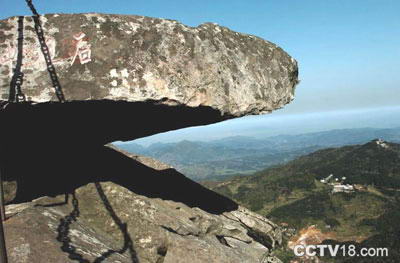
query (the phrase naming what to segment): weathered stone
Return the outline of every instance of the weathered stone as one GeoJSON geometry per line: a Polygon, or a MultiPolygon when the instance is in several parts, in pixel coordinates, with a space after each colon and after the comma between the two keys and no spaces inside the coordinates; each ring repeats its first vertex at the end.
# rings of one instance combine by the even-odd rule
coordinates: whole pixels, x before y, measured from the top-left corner
{"type": "MultiPolygon", "coordinates": [[[[33,203],[25,204],[26,207],[15,214],[4,223],[8,256],[9,262],[22,263],[33,263],[52,262],[56,263],[77,262],[118,262],[122,263],[133,262],[127,255],[122,255],[118,252],[110,254],[106,261],[98,261],[104,257],[107,252],[118,250],[119,243],[109,237],[104,233],[99,230],[94,230],[80,221],[72,223],[68,229],[68,236],[65,236],[65,245],[68,241],[68,246],[63,246],[63,242],[57,240],[63,237],[63,233],[60,230],[60,221],[67,216],[68,212],[62,207],[55,208],[33,207],[33,203]]],[[[6,209],[13,210],[12,206],[6,209]]]]}
{"type": "MultiPolygon", "coordinates": [[[[224,118],[269,112],[285,105],[293,99],[295,86],[297,82],[297,62],[275,44],[254,36],[235,32],[225,27],[210,23],[203,24],[195,28],[186,26],[176,21],[139,16],[92,14],[52,14],[41,16],[47,44],[67,100],[120,100],[133,102],[151,100],[169,105],[206,106],[219,111],[224,118]]],[[[34,23],[31,17],[25,17],[23,59],[24,84],[23,91],[29,100],[35,102],[44,102],[56,99],[34,29],[34,23]]],[[[10,81],[17,54],[17,16],[0,21],[0,99],[8,99],[10,81]]]]}
{"type": "MultiPolygon", "coordinates": [[[[131,262],[152,263],[156,262],[173,263],[179,262],[252,263],[257,262],[273,248],[269,244],[280,242],[280,228],[269,220],[239,206],[235,209],[219,213],[210,213],[196,207],[191,207],[184,203],[165,199],[144,196],[133,192],[126,188],[110,182],[94,182],[78,188],[75,192],[77,201],[66,204],[62,195],[54,198],[43,197],[28,203],[7,206],[8,219],[5,224],[8,251],[12,262],[42,262],[44,256],[51,262],[82,262],[131,262]],[[271,238],[268,244],[254,236],[255,231],[271,238]],[[75,215],[76,222],[71,216],[75,215]]],[[[148,158],[126,155],[137,160],[145,160],[145,163],[158,171],[169,170],[168,166],[148,158]]],[[[193,196],[193,198],[205,198],[202,196],[193,196]]],[[[211,201],[218,203],[219,198],[211,201]]],[[[147,176],[143,174],[135,176],[147,176]]]]}
{"type": "MultiPolygon", "coordinates": [[[[225,197],[213,192],[190,180],[170,167],[147,158],[129,155],[102,145],[117,140],[130,140],[166,131],[192,126],[208,124],[239,116],[269,112],[290,102],[293,98],[298,75],[297,62],[276,45],[257,37],[238,33],[214,24],[204,24],[192,29],[175,21],[136,16],[94,14],[56,15],[41,16],[43,26],[51,56],[68,103],[52,103],[55,97],[35,33],[32,17],[25,17],[23,57],[24,84],[22,88],[30,103],[9,105],[0,111],[1,133],[0,154],[3,164],[4,179],[12,182],[6,184],[6,198],[17,203],[40,199],[21,205],[6,207],[11,218],[5,223],[9,256],[12,262],[43,262],[43,257],[50,262],[171,262],[257,262],[282,240],[280,228],[268,220],[251,212],[225,197]],[[73,192],[77,195],[72,204],[62,203],[60,194],[73,192]]],[[[17,17],[0,21],[0,103],[9,98],[9,86],[17,54],[17,17]]]]}

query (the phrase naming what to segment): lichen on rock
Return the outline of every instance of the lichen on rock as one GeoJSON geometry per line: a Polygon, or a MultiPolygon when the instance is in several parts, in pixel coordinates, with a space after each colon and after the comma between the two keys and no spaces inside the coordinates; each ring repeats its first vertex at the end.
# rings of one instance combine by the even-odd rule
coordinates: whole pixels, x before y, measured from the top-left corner
{"type": "MultiPolygon", "coordinates": [[[[285,105],[294,98],[294,90],[297,83],[297,62],[275,44],[255,36],[235,32],[225,27],[210,23],[203,24],[197,27],[188,27],[176,21],[171,20],[137,16],[98,14],[58,14],[41,16],[47,43],[67,100],[110,100],[139,101],[152,100],[195,107],[200,105],[219,110],[223,116],[239,116],[269,112],[285,105]]],[[[43,102],[56,99],[50,83],[46,67],[34,29],[33,19],[25,16],[23,59],[23,71],[25,75],[23,90],[29,100],[35,102],[43,102]]],[[[0,99],[7,100],[10,80],[16,61],[17,47],[17,16],[0,21],[1,32],[0,37],[0,99]]]]}

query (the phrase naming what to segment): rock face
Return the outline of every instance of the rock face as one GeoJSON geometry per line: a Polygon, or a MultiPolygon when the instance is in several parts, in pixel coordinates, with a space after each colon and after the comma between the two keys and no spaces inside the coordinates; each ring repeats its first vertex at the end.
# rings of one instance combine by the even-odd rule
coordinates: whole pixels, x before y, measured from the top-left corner
{"type": "MultiPolygon", "coordinates": [[[[169,105],[183,105],[191,107],[206,106],[218,111],[224,118],[269,112],[285,105],[293,99],[298,72],[297,62],[275,44],[254,36],[234,32],[225,27],[210,23],[203,24],[195,28],[186,26],[176,21],[138,16],[132,16],[97,14],[49,14],[41,17],[47,45],[67,100],[108,100],[133,102],[151,100],[169,105]]],[[[44,102],[56,99],[34,29],[34,23],[31,17],[24,17],[23,65],[21,71],[25,73],[23,91],[29,100],[35,102],[44,102]]],[[[7,100],[9,96],[9,85],[17,56],[18,16],[0,21],[0,99],[7,100]]]]}
{"type": "MultiPolygon", "coordinates": [[[[8,253],[11,262],[43,262],[44,257],[49,262],[115,262],[126,263],[131,262],[152,263],[156,262],[173,263],[201,262],[232,263],[258,262],[282,241],[281,229],[270,221],[240,206],[220,212],[209,212],[191,205],[187,201],[181,202],[161,198],[149,197],[135,193],[125,187],[109,182],[95,182],[82,186],[75,191],[75,197],[66,204],[62,195],[54,198],[43,197],[28,203],[7,206],[8,219],[5,223],[8,253]]],[[[132,162],[140,161],[159,172],[173,184],[179,182],[169,173],[164,173],[172,168],[149,158],[127,155],[132,162]]],[[[214,198],[209,202],[226,207],[222,199],[214,198]]],[[[194,193],[192,198],[202,199],[206,197],[194,193]]],[[[181,187],[191,187],[189,182],[181,187]]],[[[137,174],[131,176],[146,176],[146,174],[137,174]]],[[[204,192],[212,192],[204,188],[204,192]]]]}
{"type": "Polygon", "coordinates": [[[47,45],[66,98],[67,103],[54,103],[56,99],[34,29],[32,17],[23,17],[22,71],[25,75],[22,89],[28,99],[27,103],[2,104],[10,96],[10,83],[17,58],[18,17],[0,21],[0,155],[2,174],[6,182],[6,199],[16,203],[7,207],[10,218],[4,223],[10,262],[56,262],[157,262],[211,262],[222,263],[263,262],[272,248],[281,242],[281,230],[270,221],[249,211],[227,198],[209,190],[187,178],[173,169],[150,159],[130,155],[103,145],[118,140],[130,140],[180,128],[213,123],[240,116],[269,112],[290,102],[293,98],[298,75],[297,62],[276,45],[257,37],[238,33],[214,24],[204,24],[192,29],[175,21],[136,16],[93,14],[54,14],[41,17],[47,45]],[[64,193],[75,196],[71,202],[61,202],[64,193]]]}

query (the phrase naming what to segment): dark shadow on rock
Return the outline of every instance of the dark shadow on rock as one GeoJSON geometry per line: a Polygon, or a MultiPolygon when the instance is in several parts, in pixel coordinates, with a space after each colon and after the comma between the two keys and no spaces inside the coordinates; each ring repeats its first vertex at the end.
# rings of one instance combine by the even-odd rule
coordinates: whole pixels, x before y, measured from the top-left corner
{"type": "Polygon", "coordinates": [[[159,171],[144,165],[120,152],[105,146],[99,146],[88,148],[68,146],[58,150],[51,151],[40,149],[26,151],[17,158],[8,160],[4,168],[5,180],[17,180],[18,188],[14,203],[29,201],[44,195],[52,196],[59,195],[67,192],[71,193],[77,188],[92,182],[110,181],[120,185],[138,194],[153,198],[159,198],[183,203],[191,207],[198,207],[210,213],[218,214],[237,209],[237,204],[231,200],[204,187],[181,174],[173,169],[168,169],[159,171]]]}
{"type": "MultiPolygon", "coordinates": [[[[79,206],[79,202],[76,197],[75,193],[72,193],[72,204],[73,208],[72,212],[68,215],[60,219],[60,223],[57,229],[57,240],[62,243],[61,250],[66,253],[67,253],[69,258],[80,263],[90,263],[90,261],[84,258],[84,256],[78,253],[77,249],[74,247],[69,236],[70,234],[70,226],[73,222],[77,221],[80,214],[79,206]]],[[[119,217],[116,214],[102,188],[100,183],[95,183],[95,186],[98,192],[99,196],[103,203],[106,209],[122,233],[124,238],[124,243],[123,247],[119,250],[115,250],[111,249],[104,253],[93,261],[93,263],[100,263],[116,253],[123,254],[129,249],[130,258],[132,263],[139,263],[136,252],[133,247],[133,242],[131,237],[128,232],[127,225],[121,221],[119,217]]],[[[68,195],[66,195],[65,202],[68,202],[68,195]]]]}
{"type": "MultiPolygon", "coordinates": [[[[1,130],[0,139],[2,156],[0,160],[3,164],[5,180],[16,180],[18,185],[17,195],[13,203],[28,201],[45,195],[52,196],[73,192],[76,188],[92,182],[111,181],[124,187],[135,193],[149,197],[181,202],[191,207],[198,207],[210,213],[219,214],[237,209],[238,205],[233,201],[206,188],[197,183],[192,181],[173,169],[157,170],[148,167],[115,150],[99,144],[134,135],[139,137],[165,129],[170,129],[182,126],[180,117],[174,118],[173,112],[181,114],[180,110],[176,109],[172,110],[168,107],[159,106],[170,113],[156,112],[147,117],[146,104],[138,107],[137,111],[125,109],[131,107],[122,102],[120,107],[117,103],[110,103],[121,110],[117,112],[125,117],[117,116],[115,111],[103,109],[95,101],[92,107],[86,108],[86,102],[74,109],[71,105],[70,113],[59,110],[64,104],[39,104],[29,110],[30,105],[20,107],[25,109],[18,109],[14,111],[0,113],[0,121],[1,125],[8,124],[1,130]],[[60,115],[60,111],[69,116],[60,115]],[[127,117],[130,112],[132,117],[127,117]]],[[[197,114],[192,115],[187,112],[186,118],[196,118],[197,114]]],[[[201,116],[198,120],[189,122],[201,122],[201,116]]],[[[183,112],[192,110],[186,108],[183,112]]]]}
{"type": "Polygon", "coordinates": [[[130,236],[127,228],[127,224],[122,222],[120,218],[117,216],[108,199],[100,183],[96,182],[95,186],[104,205],[106,209],[112,218],[115,223],[119,228],[123,235],[124,241],[124,245],[121,249],[117,251],[113,250],[109,250],[101,255],[101,256],[94,260],[94,263],[100,263],[111,256],[111,255],[115,253],[124,254],[128,249],[130,256],[131,261],[132,259],[132,263],[138,263],[139,261],[136,252],[133,247],[133,242],[131,236],[130,236]]]}
{"type": "Polygon", "coordinates": [[[102,145],[120,140],[131,140],[159,133],[192,126],[203,125],[220,122],[233,116],[221,116],[220,111],[205,106],[191,107],[182,105],[170,106],[163,104],[159,101],[150,100],[143,102],[133,102],[103,100],[99,101],[74,101],[62,103],[49,102],[36,104],[26,103],[11,103],[4,110],[0,110],[1,137],[17,140],[31,144],[66,144],[71,143],[89,145],[102,145]]]}
{"type": "Polygon", "coordinates": [[[76,261],[80,263],[90,263],[90,261],[86,259],[80,254],[77,251],[75,247],[71,244],[71,240],[69,236],[70,226],[73,222],[77,220],[80,214],[78,201],[74,193],[72,193],[72,199],[73,211],[68,215],[60,219],[60,223],[57,229],[57,240],[62,243],[61,250],[66,253],[67,253],[70,259],[76,261]]]}

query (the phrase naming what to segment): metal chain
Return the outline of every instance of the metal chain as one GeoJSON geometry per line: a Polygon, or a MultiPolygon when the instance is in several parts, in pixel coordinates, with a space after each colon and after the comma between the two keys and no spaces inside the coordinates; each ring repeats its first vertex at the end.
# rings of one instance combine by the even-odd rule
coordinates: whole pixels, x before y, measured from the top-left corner
{"type": "Polygon", "coordinates": [[[50,75],[51,81],[52,79],[52,84],[55,90],[57,97],[60,102],[65,102],[65,98],[61,88],[55,68],[52,62],[49,50],[45,40],[43,29],[41,25],[40,18],[40,16],[34,6],[32,2],[32,0],[26,0],[26,2],[31,10],[33,14],[33,18],[35,26],[35,30],[38,37],[41,48],[41,50],[44,56],[47,65],[47,69],[50,75]]]}

